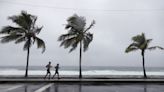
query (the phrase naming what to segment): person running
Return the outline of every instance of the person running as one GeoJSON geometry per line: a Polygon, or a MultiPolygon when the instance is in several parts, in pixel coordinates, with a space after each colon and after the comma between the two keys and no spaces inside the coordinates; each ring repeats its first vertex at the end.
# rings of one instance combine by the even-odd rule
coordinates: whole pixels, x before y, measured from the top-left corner
{"type": "Polygon", "coordinates": [[[47,76],[48,74],[49,76],[49,80],[51,75],[50,69],[52,66],[51,67],[51,62],[50,62],[46,65],[47,71],[47,72],[44,78],[44,80],[47,76]]]}
{"type": "Polygon", "coordinates": [[[59,80],[59,65],[58,63],[55,67],[55,73],[52,78],[52,80],[55,76],[56,75],[57,75],[59,80]]]}

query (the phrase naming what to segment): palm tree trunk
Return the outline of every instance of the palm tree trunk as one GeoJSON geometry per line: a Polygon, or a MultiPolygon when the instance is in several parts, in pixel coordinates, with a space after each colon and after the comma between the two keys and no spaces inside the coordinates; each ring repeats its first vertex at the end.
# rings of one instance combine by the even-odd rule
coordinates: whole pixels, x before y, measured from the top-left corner
{"type": "MultiPolygon", "coordinates": [[[[28,72],[29,60],[29,56],[30,50],[30,46],[28,46],[27,53],[27,58],[26,67],[25,78],[29,77],[28,76],[28,72]]],[[[30,40],[29,41],[30,43],[30,40]]]]}
{"type": "Polygon", "coordinates": [[[82,71],[81,67],[82,55],[82,42],[80,42],[80,50],[79,63],[79,77],[81,80],[82,76],[82,71]]]}
{"type": "Polygon", "coordinates": [[[144,78],[147,78],[145,66],[145,60],[144,55],[144,51],[142,51],[142,56],[143,64],[143,68],[144,78]]]}

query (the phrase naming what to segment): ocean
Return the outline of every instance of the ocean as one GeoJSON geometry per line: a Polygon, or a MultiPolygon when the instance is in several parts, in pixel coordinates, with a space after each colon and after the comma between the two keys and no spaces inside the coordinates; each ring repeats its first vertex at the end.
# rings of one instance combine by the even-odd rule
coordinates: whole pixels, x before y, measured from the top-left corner
{"type": "MultiPolygon", "coordinates": [[[[107,76],[109,75],[118,76],[116,75],[120,76],[124,75],[125,76],[142,76],[143,74],[142,67],[122,67],[106,66],[82,66],[82,74],[85,75],[91,75],[95,76],[93,75],[102,76],[107,76]]],[[[17,75],[24,75],[25,73],[25,66],[0,66],[0,76],[4,76],[17,75]]],[[[79,67],[77,66],[60,66],[60,67],[59,71],[60,75],[78,75],[79,73],[79,67]]],[[[147,75],[152,76],[164,76],[164,68],[162,67],[146,67],[146,71],[147,75]]],[[[44,75],[46,74],[46,70],[45,66],[29,66],[29,75],[44,75]]],[[[51,70],[52,75],[53,74],[55,70],[54,66],[51,70]]]]}

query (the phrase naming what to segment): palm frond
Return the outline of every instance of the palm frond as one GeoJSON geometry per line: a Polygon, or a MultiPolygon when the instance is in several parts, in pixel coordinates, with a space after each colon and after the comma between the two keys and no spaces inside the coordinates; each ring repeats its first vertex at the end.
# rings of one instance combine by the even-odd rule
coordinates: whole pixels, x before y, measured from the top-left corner
{"type": "Polygon", "coordinates": [[[66,24],[65,27],[65,29],[67,29],[71,28],[71,25],[70,24],[66,24]]]}
{"type": "Polygon", "coordinates": [[[37,16],[31,15],[32,21],[31,26],[31,30],[35,29],[35,25],[37,18],[37,16]]]}
{"type": "Polygon", "coordinates": [[[96,20],[93,20],[89,27],[83,32],[86,32],[93,27],[96,22],[94,21],[96,20]]]}
{"type": "Polygon", "coordinates": [[[42,25],[42,27],[38,27],[34,28],[34,33],[39,34],[43,27],[42,25]]]}
{"type": "Polygon", "coordinates": [[[42,48],[42,53],[45,52],[46,47],[44,41],[41,39],[37,37],[35,37],[36,43],[37,41],[37,46],[38,48],[42,48]]]}
{"type": "Polygon", "coordinates": [[[18,27],[6,26],[5,27],[4,26],[0,32],[0,34],[9,34],[13,32],[21,33],[25,33],[26,31],[22,28],[18,27]]]}
{"type": "Polygon", "coordinates": [[[73,41],[71,45],[72,47],[69,52],[71,52],[76,49],[79,43],[81,42],[83,38],[82,39],[81,35],[77,35],[75,38],[75,39],[74,43],[73,41]]]}
{"type": "Polygon", "coordinates": [[[66,39],[61,42],[60,46],[64,46],[64,48],[68,48],[69,47],[76,41],[76,37],[71,37],[73,38],[66,39]]]}
{"type": "Polygon", "coordinates": [[[32,45],[31,39],[30,39],[26,41],[24,45],[23,50],[28,50],[28,47],[29,49],[32,45]]]}
{"type": "Polygon", "coordinates": [[[25,28],[27,31],[28,29],[27,24],[26,23],[23,17],[24,16],[19,16],[13,15],[15,16],[11,16],[7,19],[13,20],[12,21],[20,27],[25,28]]]}
{"type": "Polygon", "coordinates": [[[69,17],[67,20],[68,23],[66,24],[65,29],[74,28],[75,30],[76,25],[75,20],[76,22],[77,15],[75,13],[74,15],[69,17]]]}
{"type": "Polygon", "coordinates": [[[23,22],[24,20],[24,26],[27,27],[27,30],[30,31],[30,29],[34,27],[35,24],[33,23],[36,21],[36,17],[32,15],[27,13],[26,11],[22,11],[20,17],[21,15],[23,22]]]}
{"type": "Polygon", "coordinates": [[[74,14],[74,15],[68,18],[67,21],[68,23],[65,28],[67,29],[70,28],[77,29],[75,30],[80,31],[84,29],[86,24],[86,20],[85,17],[79,16],[76,14],[74,14]]]}
{"type": "Polygon", "coordinates": [[[72,44],[72,48],[70,49],[69,53],[76,49],[78,45],[78,43],[81,43],[77,41],[72,44]]]}
{"type": "Polygon", "coordinates": [[[63,35],[59,36],[58,41],[60,41],[71,38],[75,36],[75,33],[68,33],[66,34],[61,34],[63,35]]]}
{"type": "Polygon", "coordinates": [[[32,23],[33,19],[32,20],[33,16],[29,14],[26,13],[28,12],[22,11],[20,15],[9,16],[11,17],[7,18],[11,20],[19,26],[27,30],[28,32],[32,26],[31,27],[32,23]]]}
{"type": "Polygon", "coordinates": [[[148,48],[149,45],[152,40],[153,39],[144,39],[146,40],[142,43],[140,43],[139,47],[140,45],[140,49],[144,50],[148,48]]]}
{"type": "Polygon", "coordinates": [[[76,49],[76,48],[78,44],[81,40],[80,36],[76,34],[78,33],[77,32],[70,32],[66,34],[62,34],[58,39],[58,41],[62,41],[61,42],[60,46],[64,46],[64,48],[72,47],[71,48],[69,52],[71,52],[76,49]]]}
{"type": "Polygon", "coordinates": [[[147,48],[148,46],[147,42],[145,40],[145,42],[141,44],[140,42],[139,47],[139,48],[143,50],[147,48]]]}
{"type": "Polygon", "coordinates": [[[138,48],[132,47],[130,48],[126,48],[125,52],[128,53],[132,51],[134,51],[138,50],[138,48]]]}
{"type": "Polygon", "coordinates": [[[144,33],[140,34],[142,35],[139,35],[132,37],[132,39],[135,43],[136,42],[140,44],[143,44],[146,40],[144,33]]]}
{"type": "Polygon", "coordinates": [[[14,34],[10,34],[2,37],[1,39],[1,43],[7,43],[13,41],[14,41],[22,36],[21,34],[17,34],[13,33],[14,34]]]}
{"type": "Polygon", "coordinates": [[[157,49],[164,50],[164,48],[159,46],[155,46],[147,48],[149,50],[153,50],[157,49]]]}
{"type": "Polygon", "coordinates": [[[88,48],[90,43],[93,39],[93,34],[89,33],[87,33],[84,38],[83,41],[83,47],[84,53],[88,48]]]}
{"type": "Polygon", "coordinates": [[[133,43],[131,44],[127,47],[125,51],[126,53],[140,49],[138,44],[137,43],[133,43]]]}
{"type": "Polygon", "coordinates": [[[15,42],[16,44],[26,41],[26,39],[23,35],[23,37],[21,37],[17,39],[16,40],[15,42]]]}

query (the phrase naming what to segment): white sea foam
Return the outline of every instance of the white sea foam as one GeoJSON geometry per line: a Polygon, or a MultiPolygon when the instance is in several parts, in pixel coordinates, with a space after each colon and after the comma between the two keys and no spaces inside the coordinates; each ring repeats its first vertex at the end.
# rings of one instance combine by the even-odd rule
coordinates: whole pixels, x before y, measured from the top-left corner
{"type": "MultiPolygon", "coordinates": [[[[141,71],[123,71],[107,70],[90,70],[86,71],[82,71],[83,75],[143,75],[143,72],[141,71]]],[[[11,70],[0,70],[0,75],[24,75],[25,73],[25,71],[23,70],[9,69],[11,70]]],[[[58,72],[61,74],[59,75],[78,75],[79,73],[78,71],[68,70],[70,71],[66,70],[62,70],[58,72]]],[[[29,70],[29,75],[45,75],[46,73],[46,71],[40,70],[29,70]]],[[[155,71],[149,71],[148,70],[147,75],[164,75],[164,72],[160,71],[159,72],[155,71]]],[[[50,72],[53,74],[54,74],[54,71],[50,72]]]]}

